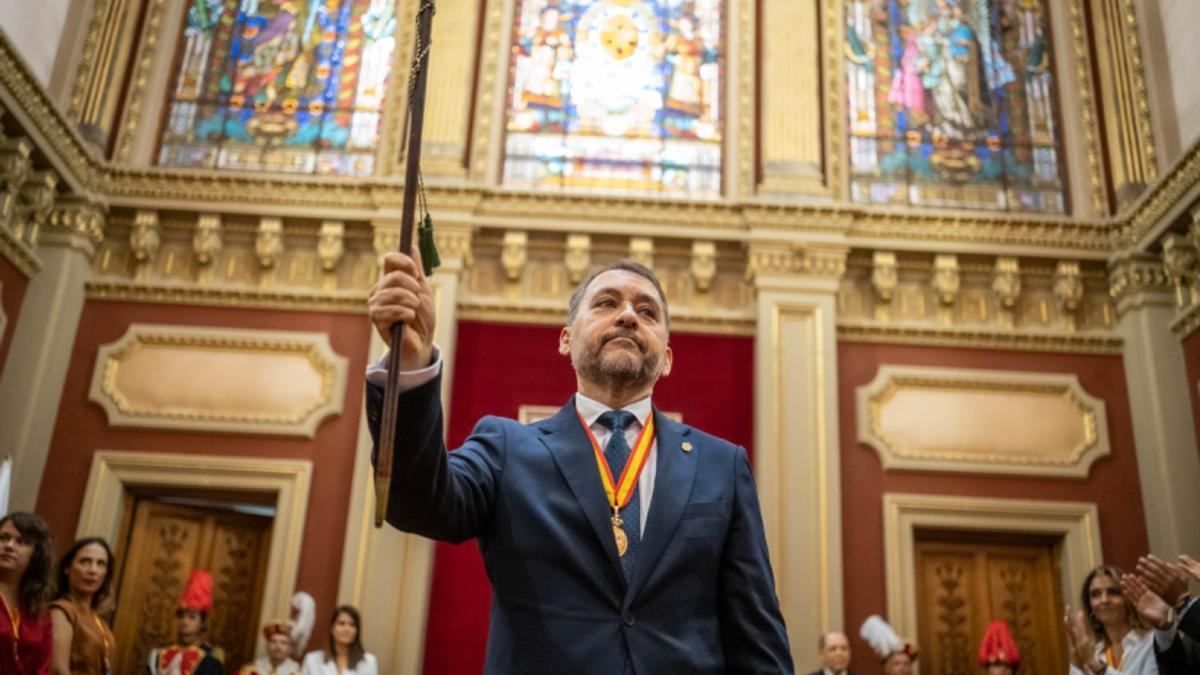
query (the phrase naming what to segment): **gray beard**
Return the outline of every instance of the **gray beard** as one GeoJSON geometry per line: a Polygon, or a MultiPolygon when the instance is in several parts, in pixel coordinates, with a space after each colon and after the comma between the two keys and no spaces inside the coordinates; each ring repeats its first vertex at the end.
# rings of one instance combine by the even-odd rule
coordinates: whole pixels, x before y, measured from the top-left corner
{"type": "Polygon", "coordinates": [[[576,372],[584,379],[610,388],[627,389],[637,389],[656,381],[661,371],[661,357],[650,353],[643,354],[642,358],[635,360],[623,357],[603,355],[605,342],[596,351],[585,353],[572,353],[572,364],[576,372]]]}

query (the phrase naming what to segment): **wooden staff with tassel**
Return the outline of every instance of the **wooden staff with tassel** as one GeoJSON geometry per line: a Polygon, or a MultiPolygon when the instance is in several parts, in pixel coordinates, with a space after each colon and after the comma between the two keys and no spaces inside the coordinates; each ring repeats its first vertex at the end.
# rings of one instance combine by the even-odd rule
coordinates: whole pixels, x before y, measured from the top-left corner
{"type": "MultiPolygon", "coordinates": [[[[435,0],[421,0],[416,16],[416,36],[408,89],[409,128],[399,250],[407,254],[411,252],[416,208],[419,200],[423,214],[420,232],[420,244],[425,274],[429,275],[439,262],[436,250],[433,245],[432,221],[425,204],[420,162],[432,20],[435,10],[435,0]]],[[[375,527],[381,527],[386,516],[393,465],[393,457],[398,409],[402,343],[404,325],[398,322],[392,326],[387,361],[387,379],[384,398],[377,461],[375,469],[375,527]]]]}

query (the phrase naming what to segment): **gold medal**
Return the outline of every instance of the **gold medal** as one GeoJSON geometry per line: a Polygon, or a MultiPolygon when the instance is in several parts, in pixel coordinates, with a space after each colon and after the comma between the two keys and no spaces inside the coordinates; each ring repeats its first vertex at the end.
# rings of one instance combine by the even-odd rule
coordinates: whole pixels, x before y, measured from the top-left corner
{"type": "Polygon", "coordinates": [[[623,529],[623,521],[617,513],[614,513],[612,517],[612,524],[614,536],[619,557],[624,557],[628,548],[628,538],[623,529]]]}

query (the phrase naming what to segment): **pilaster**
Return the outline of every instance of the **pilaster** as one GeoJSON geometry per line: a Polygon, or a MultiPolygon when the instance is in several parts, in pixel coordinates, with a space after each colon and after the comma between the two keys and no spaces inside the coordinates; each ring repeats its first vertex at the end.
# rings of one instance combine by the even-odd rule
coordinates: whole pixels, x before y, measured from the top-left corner
{"type": "Polygon", "coordinates": [[[755,354],[755,434],[754,467],[777,590],[796,663],[811,663],[820,660],[813,637],[842,627],[843,614],[839,439],[838,427],[836,294],[848,251],[841,246],[810,246],[778,241],[754,242],[750,246],[748,271],[757,292],[757,324],[755,354]]]}
{"type": "MultiPolygon", "coordinates": [[[[373,528],[374,500],[373,475],[370,462],[371,440],[364,415],[360,423],[341,575],[338,594],[338,603],[348,603],[360,608],[364,618],[364,641],[370,644],[379,662],[380,671],[405,675],[422,673],[429,594],[434,560],[435,543],[428,539],[400,532],[389,526],[373,528]]],[[[435,237],[442,263],[432,275],[437,317],[435,340],[442,352],[442,392],[443,410],[449,410],[454,361],[458,298],[461,272],[471,261],[472,228],[467,225],[438,221],[435,237]]],[[[399,224],[394,220],[374,220],[376,252],[380,254],[398,248],[399,224]]],[[[373,332],[368,362],[376,362],[387,348],[373,332]]]]}
{"type": "Polygon", "coordinates": [[[90,273],[90,261],[103,235],[105,216],[96,205],[66,198],[55,203],[40,226],[38,254],[42,264],[40,272],[30,279],[13,333],[12,342],[0,386],[0,449],[12,454],[14,461],[10,505],[13,510],[32,510],[38,494],[85,296],[84,284],[90,273]]]}
{"type": "Polygon", "coordinates": [[[1125,341],[1124,364],[1132,415],[1139,476],[1151,551],[1163,558],[1200,549],[1200,469],[1189,394],[1190,388],[1183,353],[1171,327],[1175,314],[1175,292],[1162,265],[1156,257],[1144,254],[1131,254],[1110,261],[1110,290],[1116,300],[1120,331],[1125,341]]]}

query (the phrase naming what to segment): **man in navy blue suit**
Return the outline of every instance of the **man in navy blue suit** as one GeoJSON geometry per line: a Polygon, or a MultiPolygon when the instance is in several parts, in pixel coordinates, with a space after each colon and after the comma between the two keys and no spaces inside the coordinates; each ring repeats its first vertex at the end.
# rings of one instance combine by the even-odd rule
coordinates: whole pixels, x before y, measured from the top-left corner
{"type": "MultiPolygon", "coordinates": [[[[398,425],[395,452],[387,521],[400,530],[450,542],[477,539],[493,589],[485,673],[793,673],[793,667],[773,579],[754,482],[744,449],[663,416],[650,402],[655,382],[672,370],[667,299],[651,270],[628,260],[604,267],[582,282],[571,297],[558,348],[575,369],[578,392],[553,418],[526,426],[505,418],[484,417],[461,449],[446,453],[440,398],[441,354],[433,343],[435,320],[433,296],[418,259],[394,252],[384,258],[384,274],[370,293],[369,318],[384,338],[395,321],[405,323],[398,425]]],[[[379,363],[367,370],[368,425],[377,442],[386,373],[379,363]]]]}

